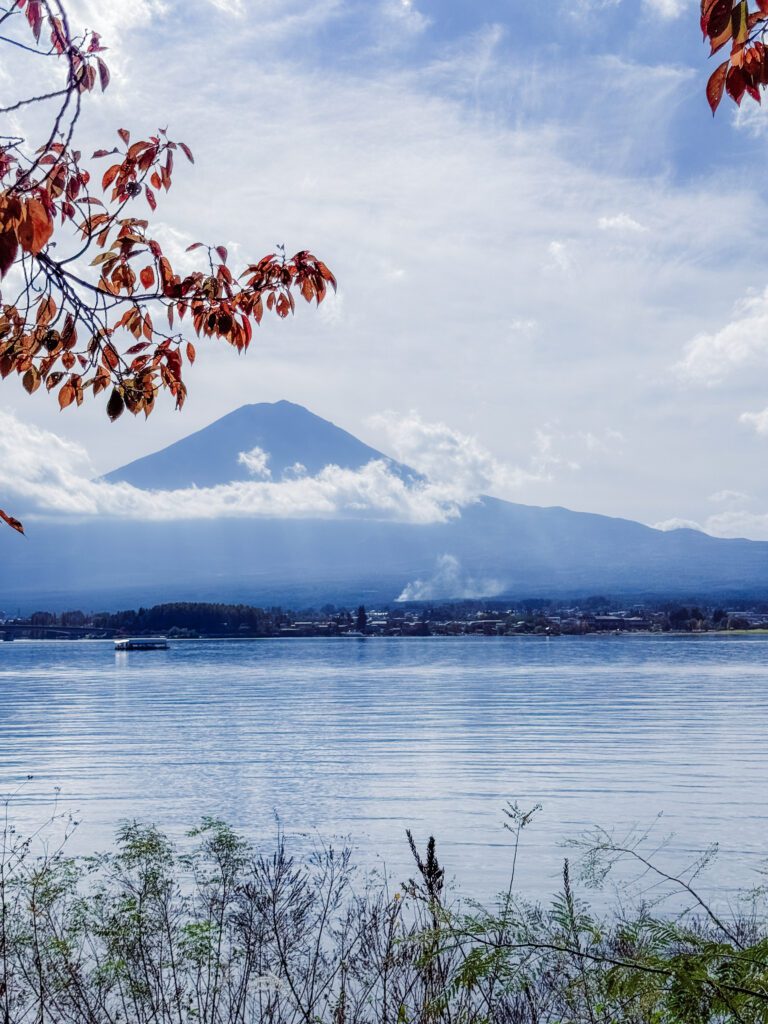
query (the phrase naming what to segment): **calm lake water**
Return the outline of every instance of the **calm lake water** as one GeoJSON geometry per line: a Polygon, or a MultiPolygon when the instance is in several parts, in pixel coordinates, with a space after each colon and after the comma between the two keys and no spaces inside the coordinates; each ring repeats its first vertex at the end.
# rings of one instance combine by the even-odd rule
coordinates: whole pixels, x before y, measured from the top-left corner
{"type": "Polygon", "coordinates": [[[447,868],[464,888],[484,898],[504,885],[510,859],[500,811],[506,800],[544,804],[537,823],[525,834],[520,881],[541,896],[556,886],[563,853],[557,842],[593,823],[621,828],[652,825],[658,837],[675,832],[666,863],[716,840],[724,851],[717,881],[722,888],[758,880],[751,874],[768,850],[768,637],[613,637],[572,638],[436,639],[177,642],[166,652],[115,654],[110,643],[93,642],[0,643],[0,791],[8,794],[29,774],[35,776],[14,800],[14,821],[26,829],[44,821],[58,785],[60,806],[74,810],[81,821],[73,849],[105,848],[119,819],[138,817],[180,834],[206,814],[221,816],[265,842],[275,834],[275,811],[289,833],[352,836],[361,862],[411,874],[403,831],[410,826],[421,841],[433,832],[447,868]]]}

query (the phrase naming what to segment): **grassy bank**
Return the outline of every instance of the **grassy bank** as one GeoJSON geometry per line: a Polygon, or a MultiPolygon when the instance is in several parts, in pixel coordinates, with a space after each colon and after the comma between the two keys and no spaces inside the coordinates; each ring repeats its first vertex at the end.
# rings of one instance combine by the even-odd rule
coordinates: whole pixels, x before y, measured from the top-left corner
{"type": "Polygon", "coordinates": [[[434,840],[420,851],[410,836],[414,876],[395,883],[355,872],[349,851],[321,845],[298,860],[279,831],[271,850],[256,849],[222,822],[205,819],[180,850],[159,830],[132,822],[121,826],[111,853],[76,859],[66,856],[66,841],[55,846],[18,834],[7,816],[0,839],[0,1019],[6,1024],[249,1024],[253,1022],[406,1024],[412,1022],[544,1024],[705,1024],[709,1022],[768,1022],[768,924],[762,892],[722,916],[694,886],[698,867],[678,878],[647,858],[641,836],[621,843],[602,831],[579,843],[579,859],[593,882],[604,880],[619,860],[635,866],[645,885],[646,903],[617,898],[613,912],[596,916],[579,896],[570,863],[564,860],[561,889],[548,904],[531,903],[516,889],[515,874],[520,838],[533,816],[511,805],[506,811],[511,871],[509,887],[490,908],[477,905],[448,890],[434,840]],[[648,894],[677,896],[674,915],[647,901],[648,894]]]}

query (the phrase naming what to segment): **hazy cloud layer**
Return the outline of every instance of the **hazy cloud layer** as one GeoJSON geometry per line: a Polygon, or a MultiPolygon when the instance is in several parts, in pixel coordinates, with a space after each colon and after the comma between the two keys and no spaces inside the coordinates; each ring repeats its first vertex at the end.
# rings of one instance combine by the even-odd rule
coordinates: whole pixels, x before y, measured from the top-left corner
{"type": "Polygon", "coordinates": [[[425,477],[407,481],[393,472],[385,460],[373,460],[356,471],[329,464],[314,476],[298,463],[279,480],[271,479],[269,453],[258,447],[239,454],[239,462],[247,467],[255,479],[208,488],[193,487],[175,490],[143,490],[126,483],[110,483],[96,479],[86,450],[49,432],[25,424],[11,414],[0,412],[0,492],[31,503],[36,511],[84,515],[101,515],[148,520],[174,520],[240,517],[370,517],[422,524],[444,522],[459,516],[464,506],[476,502],[494,482],[515,480],[470,438],[454,433],[444,426],[425,423],[414,414],[404,425],[386,420],[425,477]]]}

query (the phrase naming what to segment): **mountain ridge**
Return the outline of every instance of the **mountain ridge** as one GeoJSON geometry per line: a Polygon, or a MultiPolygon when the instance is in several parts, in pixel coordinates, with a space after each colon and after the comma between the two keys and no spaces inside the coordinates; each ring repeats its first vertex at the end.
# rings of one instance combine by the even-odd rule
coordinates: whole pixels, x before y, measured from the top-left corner
{"type": "Polygon", "coordinates": [[[331,463],[347,469],[358,469],[372,460],[383,460],[398,474],[409,472],[405,467],[361,441],[344,429],[297,404],[281,400],[274,403],[259,403],[244,405],[174,443],[105,474],[101,479],[108,483],[124,482],[146,490],[170,490],[191,487],[210,487],[255,478],[246,461],[238,461],[238,456],[259,447],[270,456],[266,466],[268,478],[279,479],[299,466],[310,475],[315,475],[331,463]]]}
{"type": "MultiPolygon", "coordinates": [[[[31,523],[25,542],[8,531],[0,531],[0,608],[24,605],[126,607],[165,600],[218,599],[268,605],[288,598],[296,604],[361,599],[389,604],[407,593],[429,601],[469,597],[586,595],[604,592],[627,594],[752,594],[768,592],[768,542],[716,538],[690,529],[663,532],[632,520],[564,509],[524,505],[485,496],[465,506],[458,517],[428,524],[383,519],[330,517],[281,518],[277,516],[161,521],[92,517],[31,523]]],[[[242,479],[259,480],[237,458],[249,446],[268,452],[269,480],[278,481],[298,461],[313,475],[330,463],[355,471],[372,460],[384,460],[391,471],[413,483],[424,479],[332,423],[290,402],[246,406],[158,452],[106,474],[102,480],[164,488],[227,484],[234,466],[242,479]]]]}

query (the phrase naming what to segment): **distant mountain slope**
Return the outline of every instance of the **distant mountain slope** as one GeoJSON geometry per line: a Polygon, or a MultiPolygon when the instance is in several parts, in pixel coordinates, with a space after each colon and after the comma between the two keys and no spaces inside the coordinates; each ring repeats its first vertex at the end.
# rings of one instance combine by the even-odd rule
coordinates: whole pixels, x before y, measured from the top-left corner
{"type": "Polygon", "coordinates": [[[266,605],[289,601],[299,606],[337,602],[392,602],[415,580],[425,581],[432,599],[504,594],[512,597],[582,595],[599,593],[689,595],[768,593],[768,543],[717,539],[689,530],[662,533],[632,522],[554,508],[536,508],[488,499],[465,510],[461,520],[430,526],[363,520],[319,520],[239,519],[153,523],[100,519],[69,523],[47,521],[30,524],[26,542],[0,530],[0,608],[122,608],[168,600],[234,600],[266,605]],[[433,583],[439,560],[447,555],[456,560],[459,572],[448,584],[433,583]]]}
{"type": "Polygon", "coordinates": [[[103,479],[109,482],[126,482],[145,490],[174,490],[192,486],[207,487],[254,478],[246,465],[238,460],[239,454],[258,447],[269,453],[268,469],[276,480],[297,464],[303,465],[309,474],[315,475],[330,463],[355,470],[375,459],[385,459],[395,471],[403,468],[334,424],[313,414],[303,407],[286,401],[244,406],[162,450],[137,460],[106,475],[103,479]]]}
{"type": "MultiPolygon", "coordinates": [[[[29,520],[26,540],[8,530],[0,531],[0,608],[129,607],[166,600],[232,600],[266,604],[289,602],[297,606],[335,602],[389,603],[406,589],[432,600],[505,594],[511,597],[579,595],[599,593],[686,595],[768,594],[768,543],[714,538],[692,530],[661,532],[635,522],[559,508],[538,508],[485,497],[448,522],[424,525],[361,519],[289,519],[267,518],[146,522],[101,518],[29,520]]],[[[298,461],[313,475],[330,463],[354,469],[384,456],[332,424],[289,402],[244,407],[172,446],[106,476],[149,489],[215,485],[248,477],[236,455],[257,446],[269,452],[274,479],[298,461]]],[[[394,471],[409,476],[409,469],[389,460],[394,471]]]]}

